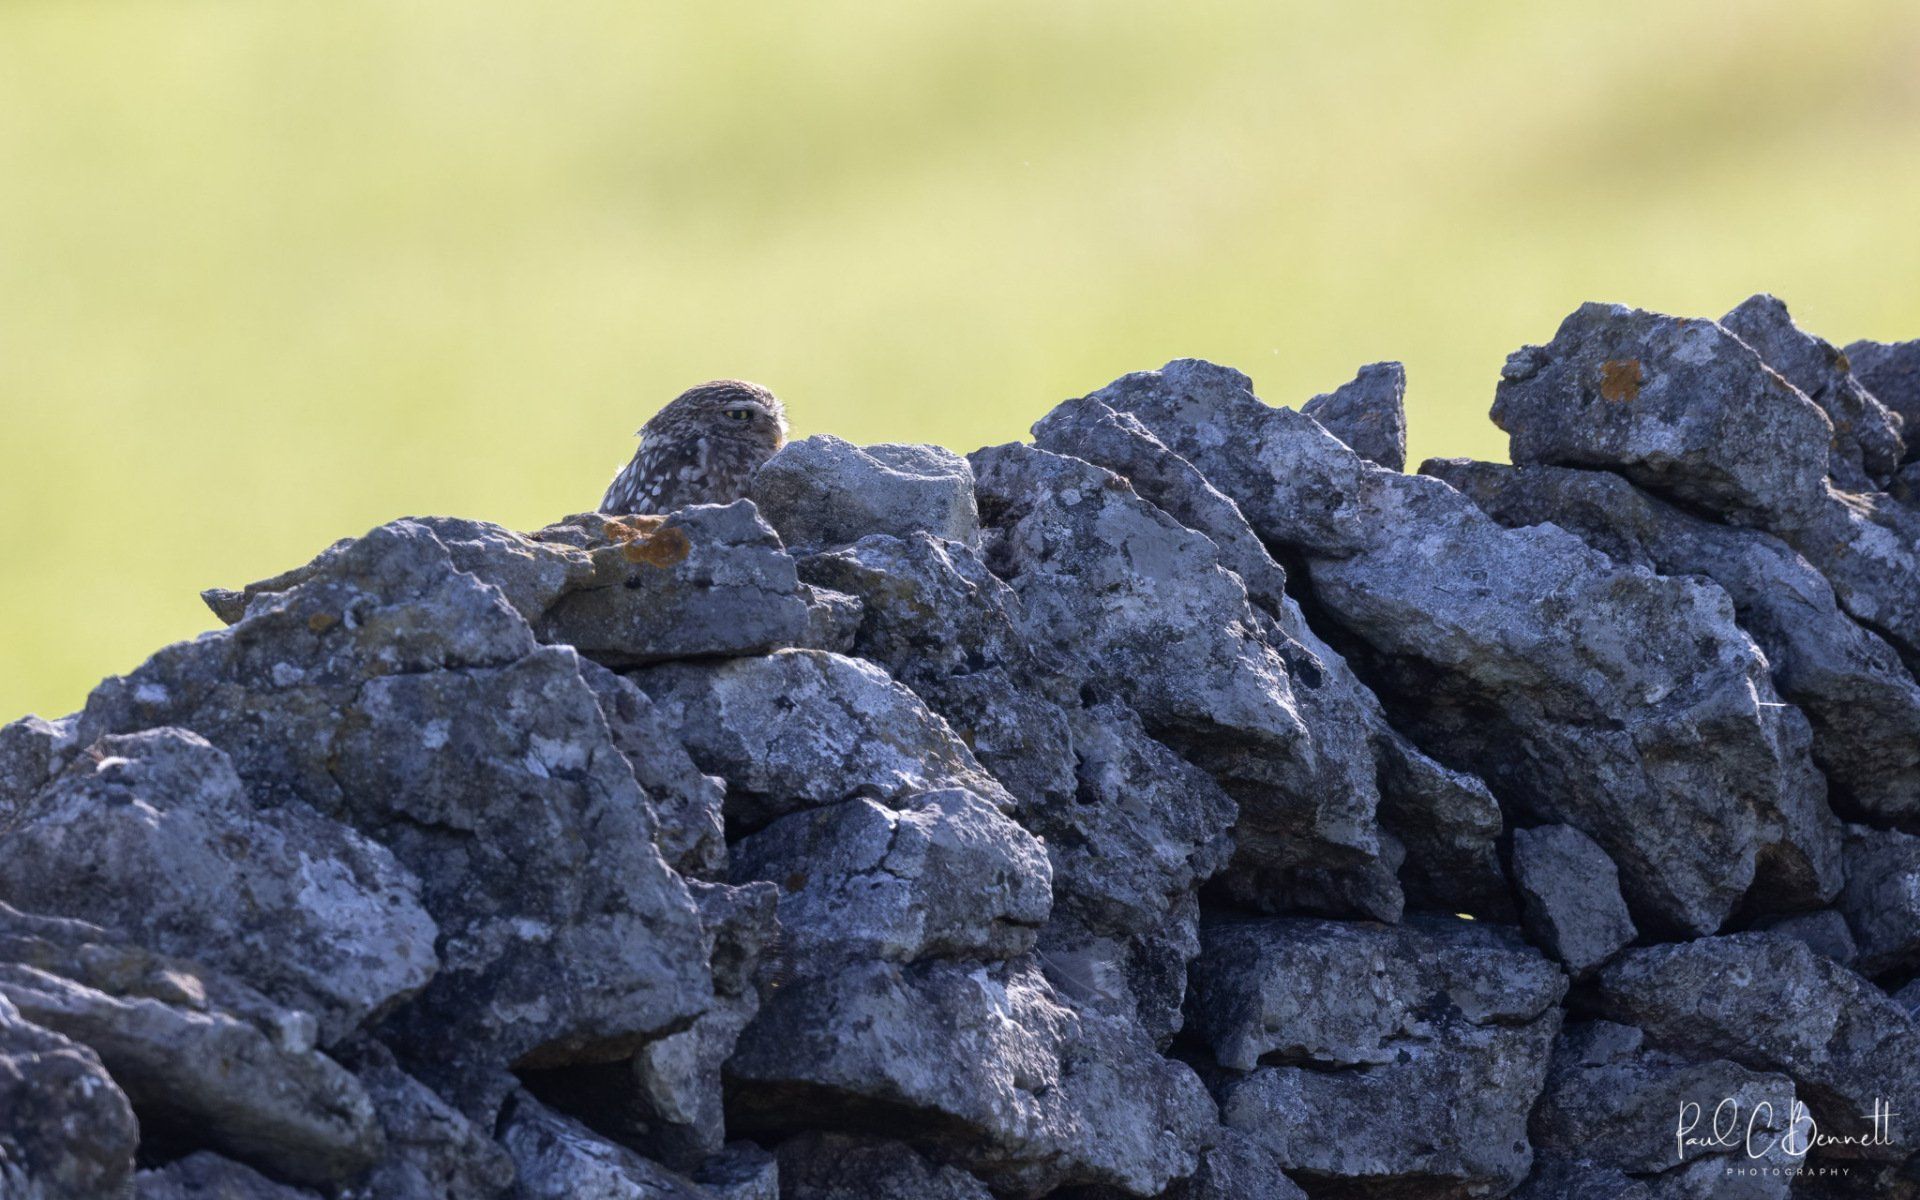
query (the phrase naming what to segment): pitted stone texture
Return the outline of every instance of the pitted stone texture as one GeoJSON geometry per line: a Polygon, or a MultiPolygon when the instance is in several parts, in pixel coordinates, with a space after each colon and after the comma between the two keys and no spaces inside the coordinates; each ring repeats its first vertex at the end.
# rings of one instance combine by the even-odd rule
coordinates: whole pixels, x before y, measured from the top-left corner
{"type": "Polygon", "coordinates": [[[1587,836],[1567,825],[1547,825],[1513,832],[1513,859],[1515,882],[1522,896],[1522,917],[1529,936],[1578,977],[1586,976],[1637,936],[1620,891],[1617,871],[1605,852],[1587,836]]]}
{"type": "Polygon", "coordinates": [[[23,810],[11,831],[0,831],[0,899],[119,929],[153,950],[197,959],[258,987],[282,1004],[310,1011],[319,1019],[322,1043],[329,1045],[422,989],[436,972],[435,925],[418,903],[418,882],[386,849],[298,804],[260,811],[250,802],[226,755],[189,731],[162,729],[99,740],[23,810]]]}
{"type": "Polygon", "coordinates": [[[1029,951],[1051,910],[1051,871],[1044,848],[1032,835],[992,805],[960,788],[909,796],[892,809],[863,797],[781,818],[735,845],[734,881],[769,880],[780,887],[779,916],[783,953],[807,960],[814,971],[826,959],[913,961],[932,956],[1004,959],[1029,951]]]}
{"type": "Polygon", "coordinates": [[[1398,851],[1379,831],[1373,759],[1362,729],[1326,727],[1317,745],[1303,718],[1286,659],[1268,641],[1239,577],[1221,565],[1217,545],[1138,496],[1125,478],[1079,459],[1017,444],[975,452],[988,566],[1020,594],[1030,642],[1075,648],[1064,668],[1084,692],[1121,699],[1140,713],[1149,731],[1214,776],[1241,807],[1232,875],[1245,876],[1235,895],[1244,902],[1305,907],[1394,919],[1404,903],[1397,879],[1398,851]]]}
{"type": "Polygon", "coordinates": [[[1564,996],[1567,980],[1556,966],[1508,930],[1456,920],[1409,927],[1303,918],[1215,918],[1202,924],[1203,953],[1194,963],[1189,1025],[1223,1067],[1246,1073],[1267,1062],[1333,1067],[1393,1063],[1410,1042],[1444,1042],[1453,1020],[1482,1025],[1516,1025],[1536,1020],[1564,996]]]}
{"type": "Polygon", "coordinates": [[[134,1200],[318,1200],[318,1193],[276,1182],[241,1164],[202,1150],[158,1169],[139,1172],[133,1192],[134,1200]]]}
{"type": "Polygon", "coordinates": [[[31,915],[0,905],[0,1003],[9,1003],[20,1018],[90,1048],[138,1113],[143,1142],[211,1147],[286,1180],[317,1185],[348,1182],[378,1161],[383,1140],[369,1095],[350,1073],[315,1048],[313,1017],[277,1006],[244,984],[182,960],[155,955],[84,922],[31,915]]]}
{"type": "Polygon", "coordinates": [[[1301,409],[1361,456],[1392,471],[1403,471],[1406,462],[1405,369],[1399,362],[1380,362],[1361,367],[1355,379],[1333,391],[1310,399],[1301,409]]]}
{"type": "Polygon", "coordinates": [[[1640,1030],[1603,1021],[1569,1027],[1557,1044],[1544,1093],[1531,1118],[1529,1132],[1538,1153],[1550,1159],[1581,1160],[1600,1168],[1612,1168],[1648,1181],[1654,1197],[1730,1196],[1787,1197],[1799,1159],[1789,1153],[1786,1140],[1791,1132],[1794,1146],[1806,1146],[1808,1126],[1793,1121],[1796,1097],[1792,1080],[1783,1075],[1753,1071],[1723,1059],[1695,1062],[1643,1046],[1640,1030]],[[1719,1144],[1715,1134],[1735,1130],[1732,1144],[1719,1144]]]}
{"type": "Polygon", "coordinates": [[[717,881],[725,875],[727,859],[723,813],[724,781],[701,773],[692,762],[673,727],[666,722],[655,705],[634,683],[589,661],[580,662],[581,678],[593,689],[615,745],[648,798],[656,818],[655,843],[666,862],[682,875],[717,881]]]}
{"type": "Polygon", "coordinates": [[[1824,412],[1762,362],[1752,349],[1712,321],[1685,320],[1613,306],[1588,304],[1566,319],[1553,344],[1523,349],[1510,358],[1494,407],[1494,421],[1509,433],[1514,463],[1613,469],[1647,489],[1740,524],[1760,527],[1780,536],[1827,577],[1845,611],[1892,642],[1911,666],[1920,659],[1920,512],[1882,493],[1836,490],[1825,481],[1833,425],[1824,412]]]}
{"type": "Polygon", "coordinates": [[[1864,975],[1875,976],[1894,971],[1911,972],[1920,967],[1920,837],[1897,831],[1850,826],[1846,842],[1847,885],[1837,902],[1858,945],[1858,957],[1851,965],[1864,975]]]}
{"type": "Polygon", "coordinates": [[[787,814],[863,796],[891,804],[914,794],[948,788],[965,788],[1003,810],[1013,801],[950,728],[909,691],[872,664],[824,652],[794,650],[718,663],[673,663],[640,671],[630,677],[651,696],[700,769],[725,779],[727,829],[737,836],[787,814]]]}
{"type": "Polygon", "coordinates": [[[335,1200],[500,1200],[514,1184],[514,1165],[500,1145],[434,1092],[402,1070],[387,1047],[363,1034],[332,1050],[333,1056],[353,1071],[370,1098],[384,1138],[384,1151],[373,1169],[335,1193],[335,1200]]]}
{"type": "Polygon", "coordinates": [[[1063,711],[1072,698],[1049,686],[1040,660],[1053,648],[1031,647],[1021,632],[1021,604],[1014,592],[988,571],[974,548],[917,532],[906,539],[874,534],[851,546],[802,559],[799,570],[806,581],[857,596],[863,613],[850,652],[882,667],[940,714],[987,768],[1029,811],[1071,794],[1074,787],[1073,751],[1063,711]]]}
{"type": "Polygon", "coordinates": [[[1886,408],[1852,375],[1847,357],[1833,345],[1798,328],[1783,303],[1771,295],[1759,294],[1748,299],[1721,318],[1722,325],[1755,350],[1765,363],[1826,412],[1833,427],[1829,473],[1838,488],[1855,492],[1883,488],[1903,457],[1902,417],[1886,408]]]}
{"type": "Polygon", "coordinates": [[[425,526],[403,521],[379,529],[327,557],[289,591],[255,598],[240,624],[163,650],[129,676],[107,680],[92,694],[80,722],[81,740],[163,724],[191,729],[227,754],[256,804],[307,804],[382,844],[420,880],[421,903],[440,928],[441,969],[426,989],[386,1019],[382,1033],[411,1068],[483,1117],[497,1100],[500,1069],[619,1057],[698,1016],[712,1001],[697,915],[684,885],[654,849],[655,821],[571,649],[541,646],[499,590],[456,568],[445,545],[425,526]]]}
{"type": "Polygon", "coordinates": [[[954,1167],[935,1165],[901,1142],[860,1138],[837,1134],[808,1133],[783,1141],[776,1149],[783,1200],[992,1200],[992,1194],[980,1180],[954,1167]]]}
{"type": "Polygon", "coordinates": [[[1709,320],[1678,318],[1617,305],[1587,303],[1566,318],[1550,343],[1517,350],[1505,363],[1492,412],[1493,422],[1510,435],[1514,464],[1608,467],[1651,489],[1748,524],[1770,528],[1804,523],[1821,503],[1833,425],[1820,408],[1764,363],[1759,354],[1722,326],[1709,320]]]}
{"type": "Polygon", "coordinates": [[[1525,1178],[1530,1162],[1525,1122],[1544,1081],[1567,981],[1553,964],[1500,928],[1461,921],[1427,922],[1412,928],[1285,918],[1220,919],[1202,926],[1205,949],[1195,964],[1189,1022],[1225,1069],[1213,1081],[1225,1124],[1255,1139],[1309,1189],[1368,1186],[1432,1195],[1499,1195],[1525,1178]]]}
{"type": "Polygon", "coordinates": [[[1572,824],[1598,841],[1618,865],[1629,902],[1642,926],[1698,932],[1713,931],[1752,890],[1760,907],[1817,906],[1839,888],[1836,832],[1823,812],[1820,781],[1807,759],[1808,728],[1799,714],[1775,701],[1763,654],[1738,627],[1725,592],[1700,580],[1660,578],[1619,566],[1557,528],[1504,529],[1437,479],[1391,473],[1362,461],[1306,417],[1260,404],[1239,373],[1192,360],[1119,380],[1096,397],[1135,416],[1230,495],[1265,541],[1303,556],[1319,607],[1354,640],[1395,716],[1427,747],[1445,747],[1451,765],[1471,768],[1528,821],[1572,824]]]}
{"type": "Polygon", "coordinates": [[[1867,390],[1886,407],[1902,416],[1907,447],[1905,458],[1910,461],[1920,457],[1920,340],[1892,343],[1863,340],[1846,345],[1844,352],[1851,371],[1867,390]]]}
{"type": "Polygon", "coordinates": [[[17,821],[20,810],[59,770],[72,752],[74,718],[51,722],[35,716],[26,716],[0,727],[0,834],[17,821]]]}
{"type": "Polygon", "coordinates": [[[1721,585],[1734,601],[1738,620],[1765,652],[1781,696],[1800,707],[1811,723],[1813,756],[1826,774],[1836,806],[1888,822],[1920,816],[1920,690],[1892,647],[1843,612],[1828,581],[1787,544],[1764,532],[1731,528],[1695,517],[1650,496],[1612,473],[1548,467],[1516,467],[1465,460],[1430,460],[1420,469],[1459,489],[1503,525],[1513,527],[1553,522],[1619,562],[1670,575],[1705,575],[1721,585]]]}
{"type": "Polygon", "coordinates": [[[858,1126],[878,1113],[920,1149],[979,1175],[1004,1197],[1036,1197],[1067,1184],[1104,1185],[1136,1197],[1156,1196],[1173,1180],[1192,1175],[1217,1118],[1201,1084],[1189,1069],[1161,1057],[1135,1026],[1064,1006],[1030,959],[979,966],[936,959],[908,966],[882,962],[857,963],[826,977],[792,981],[779,988],[746,1032],[729,1066],[729,1125],[749,1136],[858,1126]]]}
{"type": "MultiPolygon", "coordinates": [[[[1877,1101],[1898,1113],[1913,1113],[1920,1104],[1920,1032],[1899,1005],[1861,977],[1789,938],[1758,931],[1628,951],[1599,974],[1599,1008],[1608,1019],[1639,1026],[1652,1047],[1693,1058],[1724,1057],[1752,1070],[1788,1075],[1823,1133],[1856,1137],[1870,1132],[1865,1120],[1877,1101]]],[[[1847,1155],[1900,1162],[1911,1154],[1911,1146],[1852,1146],[1847,1155]]]]}
{"type": "MultiPolygon", "coordinates": [[[[664,517],[579,514],[527,536],[486,522],[444,517],[408,518],[380,529],[425,531],[442,544],[455,566],[493,588],[548,642],[572,645],[593,658],[617,666],[704,655],[754,654],[798,642],[808,627],[808,608],[781,542],[748,501],[726,505],[694,505],[664,517]]],[[[262,597],[270,599],[328,571],[362,539],[344,539],[304,566],[235,591],[213,589],[203,595],[211,608],[230,625],[238,622],[262,597]]]]}
{"type": "Polygon", "coordinates": [[[717,1200],[713,1192],[624,1147],[602,1138],[577,1122],[547,1108],[523,1092],[509,1099],[499,1138],[513,1159],[518,1177],[515,1200],[717,1200]]]}
{"type": "MultiPolygon", "coordinates": [[[[1406,849],[1399,875],[1410,904],[1501,917],[1511,915],[1511,902],[1494,845],[1502,826],[1498,805],[1480,780],[1430,760],[1390,726],[1374,694],[1355,677],[1344,658],[1316,634],[1285,587],[1286,577],[1236,505],[1132,416],[1089,397],[1062,403],[1033,427],[1040,447],[1087,460],[1125,477],[1140,496],[1216,544],[1222,565],[1239,575],[1261,618],[1261,635],[1286,661],[1297,705],[1313,736],[1318,779],[1304,789],[1376,795],[1381,821],[1406,849]]],[[[1226,881],[1242,901],[1258,907],[1267,882],[1244,871],[1226,881]]]]}
{"type": "Polygon", "coordinates": [[[1826,909],[1814,912],[1789,914],[1768,918],[1756,923],[1755,928],[1802,942],[1814,951],[1844,966],[1855,966],[1859,951],[1845,917],[1837,910],[1826,909]]]}
{"type": "Polygon", "coordinates": [[[817,435],[790,443],[757,471],[749,494],[788,545],[804,552],[851,544],[873,533],[906,538],[919,531],[958,542],[973,542],[977,529],[972,472],[965,459],[939,446],[908,444],[882,444],[860,447],[830,435],[817,435]]]}
{"type": "Polygon", "coordinates": [[[10,1001],[0,995],[0,1195],[28,1199],[122,1195],[132,1177],[139,1128],[130,1105],[91,1049],[24,1019],[10,1001]]]}

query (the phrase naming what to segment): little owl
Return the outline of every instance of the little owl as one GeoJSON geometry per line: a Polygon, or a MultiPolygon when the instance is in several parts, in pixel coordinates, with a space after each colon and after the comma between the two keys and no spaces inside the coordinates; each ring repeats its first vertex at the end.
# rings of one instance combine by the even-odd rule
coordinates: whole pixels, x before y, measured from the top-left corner
{"type": "Polygon", "coordinates": [[[639,431],[640,445],[628,465],[614,478],[599,508],[608,514],[663,514],[691,504],[732,502],[743,497],[754,471],[784,445],[787,425],[783,404],[766,387],[740,380],[715,380],[687,390],[656,413],[639,431]]]}

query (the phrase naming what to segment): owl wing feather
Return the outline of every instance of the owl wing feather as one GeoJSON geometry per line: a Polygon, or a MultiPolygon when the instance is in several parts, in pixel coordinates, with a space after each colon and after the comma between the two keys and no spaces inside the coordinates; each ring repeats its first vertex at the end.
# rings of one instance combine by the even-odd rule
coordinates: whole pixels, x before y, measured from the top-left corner
{"type": "Polygon", "coordinates": [[[705,499],[709,488],[708,444],[706,438],[672,439],[644,437],[632,460],[614,478],[603,500],[599,511],[616,514],[663,514],[705,499]]]}

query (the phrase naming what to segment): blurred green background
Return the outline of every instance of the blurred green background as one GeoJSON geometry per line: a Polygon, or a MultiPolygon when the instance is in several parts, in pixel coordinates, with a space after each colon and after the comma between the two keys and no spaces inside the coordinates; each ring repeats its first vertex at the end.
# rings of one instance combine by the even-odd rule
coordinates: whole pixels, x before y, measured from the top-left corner
{"type": "Polygon", "coordinates": [[[1907,2],[1323,3],[676,3],[395,0],[9,0],[0,6],[0,624],[0,716],[72,709],[95,679],[212,624],[195,591],[266,575],[396,514],[455,512],[528,527],[593,504],[652,408],[692,382],[729,373],[765,381],[789,400],[799,431],[972,446],[1015,437],[1052,402],[1177,355],[1207,356],[1248,370],[1269,402],[1296,404],[1382,357],[1408,364],[1414,454],[1503,454],[1485,413],[1502,358],[1588,297],[1715,315],[1757,289],[1787,298],[1802,323],[1835,339],[1920,337],[1920,7],[1907,2]]]}

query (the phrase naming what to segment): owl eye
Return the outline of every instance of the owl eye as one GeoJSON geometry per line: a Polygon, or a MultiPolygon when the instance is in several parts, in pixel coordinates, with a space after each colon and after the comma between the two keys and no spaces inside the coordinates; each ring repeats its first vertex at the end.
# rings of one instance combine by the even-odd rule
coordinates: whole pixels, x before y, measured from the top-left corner
{"type": "Polygon", "coordinates": [[[754,414],[753,410],[748,408],[733,408],[725,411],[724,415],[731,421],[743,422],[751,420],[754,414]]]}

